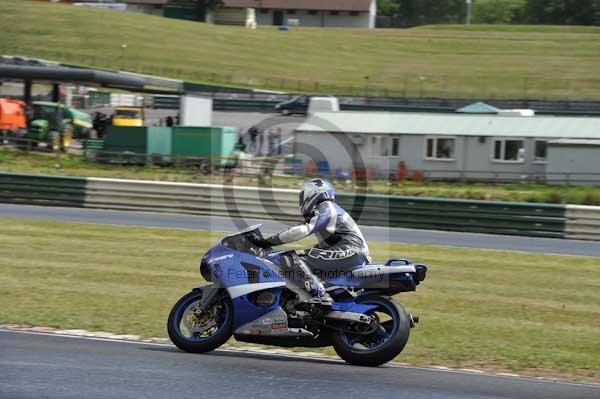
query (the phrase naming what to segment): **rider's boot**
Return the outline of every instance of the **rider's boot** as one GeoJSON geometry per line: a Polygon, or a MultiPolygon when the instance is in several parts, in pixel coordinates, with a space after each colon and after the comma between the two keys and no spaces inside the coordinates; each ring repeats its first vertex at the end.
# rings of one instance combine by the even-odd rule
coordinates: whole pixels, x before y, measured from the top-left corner
{"type": "Polygon", "coordinates": [[[327,292],[323,284],[317,276],[312,271],[303,259],[296,255],[294,258],[294,265],[296,266],[303,276],[305,290],[312,296],[309,297],[304,296],[296,306],[297,309],[302,310],[311,310],[315,308],[321,308],[324,310],[330,310],[333,305],[333,301],[331,297],[327,292]]]}
{"type": "Polygon", "coordinates": [[[333,300],[330,295],[326,292],[325,288],[321,282],[314,275],[311,281],[305,281],[305,287],[308,292],[313,296],[304,300],[300,301],[296,307],[299,309],[307,308],[311,308],[315,306],[324,310],[330,310],[333,305],[333,300]]]}

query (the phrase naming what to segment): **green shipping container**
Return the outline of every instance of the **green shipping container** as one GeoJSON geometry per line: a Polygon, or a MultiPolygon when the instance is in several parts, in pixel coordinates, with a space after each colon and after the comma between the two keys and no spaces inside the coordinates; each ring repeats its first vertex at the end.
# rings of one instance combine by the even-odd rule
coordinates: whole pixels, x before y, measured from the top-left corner
{"type": "Polygon", "coordinates": [[[143,155],[150,157],[158,158],[164,162],[168,162],[171,154],[172,133],[172,129],[167,127],[118,127],[112,126],[108,128],[106,136],[104,140],[104,151],[114,153],[121,153],[126,152],[143,155]]]}
{"type": "Polygon", "coordinates": [[[172,154],[176,156],[201,157],[203,158],[210,157],[212,165],[224,165],[227,163],[224,158],[235,156],[234,152],[237,139],[237,130],[233,127],[172,127],[172,154]]]}
{"type": "Polygon", "coordinates": [[[213,166],[224,166],[229,164],[226,158],[235,156],[235,147],[237,140],[237,130],[233,127],[118,127],[110,126],[104,141],[104,151],[114,154],[113,159],[123,159],[122,153],[131,153],[131,158],[141,161],[168,162],[172,160],[171,156],[201,158],[208,158],[213,166]]]}
{"type": "Polygon", "coordinates": [[[104,150],[110,152],[132,152],[138,154],[146,154],[147,138],[147,127],[118,127],[110,126],[107,130],[104,140],[104,150]]]}

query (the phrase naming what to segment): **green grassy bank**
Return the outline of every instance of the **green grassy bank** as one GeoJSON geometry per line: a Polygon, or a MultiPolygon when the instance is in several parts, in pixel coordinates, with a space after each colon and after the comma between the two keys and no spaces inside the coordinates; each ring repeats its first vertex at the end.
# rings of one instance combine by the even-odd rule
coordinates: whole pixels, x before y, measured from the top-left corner
{"type": "MultiPolygon", "coordinates": [[[[408,257],[431,267],[427,279],[416,293],[400,294],[397,298],[412,312],[421,316],[422,322],[413,331],[407,348],[397,360],[420,365],[439,365],[475,368],[600,382],[600,260],[596,258],[561,256],[415,245],[372,243],[372,251],[379,261],[392,254],[408,257]]],[[[199,259],[221,234],[208,232],[126,227],[0,218],[0,324],[15,323],[137,334],[147,337],[166,337],[166,317],[175,301],[201,280],[198,271],[199,259]]]]}
{"type": "Polygon", "coordinates": [[[0,53],[19,54],[90,66],[148,73],[197,81],[297,91],[381,95],[480,98],[600,99],[600,80],[597,73],[600,57],[600,27],[497,26],[428,26],[411,29],[340,29],[294,28],[289,32],[280,32],[269,25],[253,31],[241,27],[221,26],[138,14],[21,0],[0,0],[0,25],[2,29],[0,53]]]}

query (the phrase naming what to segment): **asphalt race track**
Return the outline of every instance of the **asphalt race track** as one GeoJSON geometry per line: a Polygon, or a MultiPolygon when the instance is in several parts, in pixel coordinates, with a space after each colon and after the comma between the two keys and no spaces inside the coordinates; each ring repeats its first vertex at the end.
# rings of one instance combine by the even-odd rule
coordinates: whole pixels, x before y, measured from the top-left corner
{"type": "MultiPolygon", "coordinates": [[[[74,398],[149,398],[277,398],[316,397],[320,398],[461,399],[600,399],[600,385],[571,383],[459,370],[445,370],[391,364],[377,368],[351,366],[337,360],[255,352],[244,352],[225,349],[202,355],[183,353],[172,345],[120,341],[28,332],[0,330],[0,399],[74,398]]],[[[237,230],[239,223],[227,218],[69,208],[0,204],[0,216],[20,219],[51,220],[106,224],[227,231],[237,230]]],[[[600,256],[600,244],[591,242],[416,230],[364,227],[367,240],[431,244],[461,247],[488,248],[579,255],[600,256]]],[[[284,227],[279,223],[266,220],[264,230],[270,233],[284,227]]],[[[249,224],[261,221],[245,220],[249,224]]]]}
{"type": "Polygon", "coordinates": [[[8,399],[59,398],[120,398],[241,398],[330,398],[490,399],[494,398],[513,399],[570,399],[599,398],[600,386],[546,381],[535,379],[388,365],[377,368],[368,368],[351,366],[339,361],[291,356],[221,350],[202,355],[186,354],[169,345],[119,342],[0,330],[0,397],[8,399]]]}
{"type": "MultiPolygon", "coordinates": [[[[364,226],[362,230],[368,240],[389,242],[440,245],[445,246],[505,250],[600,257],[600,243],[587,241],[568,240],[453,232],[372,227],[364,226]]],[[[0,204],[0,217],[6,217],[41,220],[50,220],[108,224],[219,231],[238,231],[240,222],[229,218],[120,211],[99,210],[91,209],[34,206],[28,205],[0,204]]],[[[263,223],[263,232],[273,233],[285,227],[280,222],[247,219],[246,224],[263,223]]]]}

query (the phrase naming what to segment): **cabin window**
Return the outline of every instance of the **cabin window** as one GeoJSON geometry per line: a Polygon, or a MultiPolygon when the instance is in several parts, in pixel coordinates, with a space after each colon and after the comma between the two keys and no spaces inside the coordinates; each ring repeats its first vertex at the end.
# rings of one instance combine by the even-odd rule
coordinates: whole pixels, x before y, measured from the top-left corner
{"type": "Polygon", "coordinates": [[[317,10],[309,10],[309,14],[311,15],[315,15],[319,13],[318,12],[317,10]]]}
{"type": "Polygon", "coordinates": [[[330,11],[330,15],[335,16],[339,15],[339,11],[330,11]]]}
{"type": "Polygon", "coordinates": [[[391,144],[391,156],[399,156],[399,151],[400,147],[399,146],[400,138],[398,137],[394,137],[390,140],[392,140],[391,144]]]}
{"type": "Polygon", "coordinates": [[[494,140],[493,154],[493,158],[495,161],[508,162],[523,162],[525,158],[524,140],[494,140]]]}
{"type": "Polygon", "coordinates": [[[430,137],[426,139],[426,159],[437,160],[454,160],[455,144],[455,138],[430,137]]]}
{"type": "Polygon", "coordinates": [[[350,16],[359,16],[359,12],[357,11],[350,11],[350,16]]]}
{"type": "Polygon", "coordinates": [[[547,142],[542,140],[536,140],[535,142],[535,146],[534,161],[539,162],[544,162],[546,161],[547,153],[547,142]]]}

